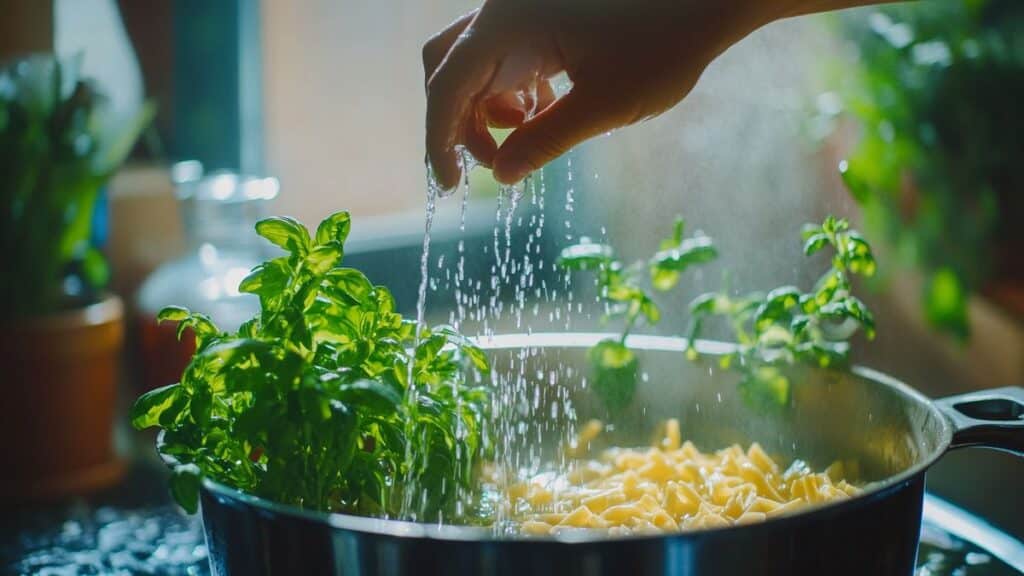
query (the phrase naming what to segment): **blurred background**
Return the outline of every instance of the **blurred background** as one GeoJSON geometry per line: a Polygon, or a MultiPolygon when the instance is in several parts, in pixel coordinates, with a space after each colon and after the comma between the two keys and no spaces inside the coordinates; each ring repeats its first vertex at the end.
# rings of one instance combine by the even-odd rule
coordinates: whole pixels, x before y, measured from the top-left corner
{"type": "MultiPolygon", "coordinates": [[[[229,328],[254,313],[256,303],[237,293],[237,282],[267,253],[250,229],[260,215],[288,214],[312,226],[337,209],[351,210],[354,224],[346,261],[392,289],[404,314],[414,314],[424,222],[423,80],[419,54],[422,41],[476,4],[473,0],[303,1],[241,0],[2,0],[0,110],[4,241],[1,371],[15,382],[11,404],[35,407],[7,423],[5,433],[26,439],[14,458],[29,463],[13,476],[24,499],[87,491],[116,482],[134,448],[120,415],[138,392],[174,381],[190,351],[152,320],[164,304],[189,305],[229,328]],[[42,373],[78,387],[72,398],[61,387],[18,392],[17,383],[42,373]],[[52,158],[32,151],[34,117],[64,149],[52,158]],[[34,213],[24,198],[47,197],[34,213]],[[56,54],[20,62],[26,54],[56,54]]],[[[849,218],[878,251],[880,277],[861,288],[878,321],[878,339],[856,344],[855,360],[894,375],[933,397],[1024,382],[1024,267],[1021,260],[1024,183],[1018,165],[1024,157],[1024,6],[1017,0],[962,0],[918,3],[778,22],[753,34],[712,63],[689,98],[664,116],[586,143],[533,177],[511,219],[508,198],[481,168],[473,172],[463,220],[463,193],[439,201],[431,251],[427,314],[436,321],[459,320],[466,332],[601,328],[601,312],[586,281],[573,288],[577,306],[565,315],[566,279],[550,265],[560,249],[586,235],[613,244],[627,262],[650,255],[678,215],[716,239],[720,260],[685,276],[681,287],[663,301],[664,320],[641,331],[677,336],[687,329],[686,303],[699,293],[724,288],[738,293],[792,283],[808,287],[828,263],[802,257],[799,228],[830,213],[849,218]],[[457,311],[456,292],[488,300],[491,271],[507,233],[513,261],[530,251],[535,273],[523,312],[476,316],[457,311]],[[452,267],[463,257],[465,278],[452,267]]],[[[930,488],[1018,535],[1024,534],[1024,463],[997,452],[975,451],[948,454],[929,477],[930,488]]]]}

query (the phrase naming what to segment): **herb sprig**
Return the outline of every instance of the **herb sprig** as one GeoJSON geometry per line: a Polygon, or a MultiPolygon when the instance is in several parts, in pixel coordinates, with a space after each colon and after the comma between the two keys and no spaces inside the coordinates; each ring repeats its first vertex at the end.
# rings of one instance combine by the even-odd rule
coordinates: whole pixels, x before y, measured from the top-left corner
{"type": "Polygon", "coordinates": [[[654,300],[654,292],[667,292],[678,284],[681,273],[690,267],[712,261],[718,256],[711,238],[699,233],[691,238],[684,238],[685,221],[677,217],[672,236],[662,241],[658,252],[648,260],[640,260],[626,267],[616,256],[612,247],[582,238],[581,242],[563,249],[558,259],[559,266],[571,271],[595,271],[599,297],[608,305],[603,321],[623,317],[623,328],[620,337],[601,341],[590,350],[588,356],[594,371],[594,389],[612,411],[620,409],[630,402],[635,392],[638,363],[636,356],[626,345],[626,337],[641,321],[653,326],[660,321],[661,312],[654,300]],[[649,278],[651,289],[645,288],[644,276],[649,278]]]}
{"type": "Polygon", "coordinates": [[[297,221],[283,217],[260,220],[255,231],[287,253],[257,266],[241,284],[239,290],[259,296],[262,311],[232,334],[219,330],[208,317],[177,307],[164,308],[157,319],[178,322],[179,335],[188,327],[195,333],[198,349],[179,382],[142,395],[131,409],[131,423],[137,428],[159,427],[164,431],[158,452],[175,464],[170,487],[175,499],[190,513],[196,510],[202,476],[275,501],[313,509],[395,517],[402,511],[403,490],[418,489],[413,510],[405,510],[420,521],[452,516],[461,490],[471,487],[476,462],[487,449],[482,429],[487,401],[487,390],[468,381],[464,364],[486,373],[489,365],[483,352],[447,325],[424,330],[416,337],[416,324],[395,312],[395,302],[387,288],[373,285],[360,271],[341,266],[351,222],[348,212],[339,212],[324,220],[313,235],[297,221]]]}
{"type": "Polygon", "coordinates": [[[81,58],[59,59],[53,56],[38,54],[0,66],[0,180],[0,266],[6,277],[0,284],[0,316],[7,320],[50,314],[64,308],[88,305],[102,298],[111,272],[93,233],[94,216],[101,197],[101,189],[129,155],[137,139],[153,117],[155,107],[147,102],[129,117],[119,117],[94,81],[81,74],[81,58]]]}
{"type": "Polygon", "coordinates": [[[824,367],[842,367],[848,362],[849,340],[858,329],[863,329],[867,338],[872,339],[875,333],[873,317],[863,302],[852,294],[851,277],[855,275],[870,276],[875,273],[876,265],[870,246],[858,232],[851,230],[847,221],[828,216],[822,224],[805,226],[802,236],[804,254],[810,256],[828,247],[834,250],[830,268],[817,281],[813,290],[804,292],[794,286],[783,286],[764,293],[752,293],[736,298],[720,292],[702,294],[690,304],[691,322],[687,355],[692,360],[699,357],[693,343],[699,338],[708,319],[715,316],[724,317],[737,345],[737,352],[721,357],[722,367],[736,366],[741,371],[740,392],[750,404],[767,408],[785,406],[790,400],[790,382],[779,366],[800,362],[824,367]]]}

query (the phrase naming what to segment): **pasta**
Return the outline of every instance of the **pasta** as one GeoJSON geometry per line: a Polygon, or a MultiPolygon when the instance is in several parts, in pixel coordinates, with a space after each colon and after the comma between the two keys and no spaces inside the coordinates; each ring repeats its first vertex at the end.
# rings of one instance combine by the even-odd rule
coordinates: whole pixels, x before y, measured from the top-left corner
{"type": "MultiPolygon", "coordinates": [[[[756,522],[818,504],[856,495],[861,490],[845,479],[857,477],[858,467],[855,461],[837,462],[823,472],[815,473],[803,461],[797,460],[784,471],[756,442],[745,450],[740,445],[733,445],[713,453],[701,453],[690,441],[682,442],[678,420],[666,421],[663,437],[651,448],[610,448],[593,459],[581,458],[566,474],[543,474],[508,487],[506,501],[521,533],[527,535],[547,535],[570,529],[604,529],[613,535],[669,532],[721,527],[756,522]]],[[[590,421],[582,428],[578,438],[566,450],[570,456],[580,458],[602,429],[600,421],[590,421]]]]}

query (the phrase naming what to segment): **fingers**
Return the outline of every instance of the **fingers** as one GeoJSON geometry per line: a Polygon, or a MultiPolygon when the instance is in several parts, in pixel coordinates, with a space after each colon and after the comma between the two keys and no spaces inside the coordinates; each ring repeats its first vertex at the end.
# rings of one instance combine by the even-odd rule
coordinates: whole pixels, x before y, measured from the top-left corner
{"type": "Polygon", "coordinates": [[[555,94],[548,80],[539,80],[536,85],[536,95],[529,92],[506,92],[489,97],[483,103],[483,114],[489,126],[499,128],[515,128],[521,125],[532,117],[549,107],[555,101],[555,94]]]}
{"type": "Polygon", "coordinates": [[[492,168],[494,177],[500,182],[510,184],[520,181],[529,173],[561,155],[577,144],[589,138],[619,127],[623,124],[614,113],[607,99],[597,99],[578,89],[574,90],[553,103],[542,112],[521,126],[509,136],[495,154],[492,168]]]}
{"type": "Polygon", "coordinates": [[[535,113],[540,113],[554,103],[556,96],[549,80],[542,80],[537,83],[536,104],[535,113]]]}
{"type": "Polygon", "coordinates": [[[454,148],[464,134],[477,100],[488,84],[497,66],[491,43],[474,33],[470,25],[458,37],[427,83],[426,145],[428,158],[438,183],[444,190],[457,186],[460,175],[458,159],[454,148]]]}
{"type": "MultiPolygon", "coordinates": [[[[497,150],[497,145],[494,138],[488,130],[486,121],[475,114],[472,121],[466,123],[463,132],[463,143],[467,151],[472,155],[476,162],[486,167],[492,166],[494,155],[497,150]]],[[[467,167],[463,166],[463,170],[467,167]]]]}
{"type": "Polygon", "coordinates": [[[443,30],[428,40],[424,45],[422,51],[422,56],[426,83],[430,79],[459,36],[475,18],[479,10],[473,10],[459,18],[443,30]]]}
{"type": "Polygon", "coordinates": [[[483,101],[482,112],[488,124],[497,128],[515,128],[526,122],[528,112],[522,99],[516,93],[506,92],[491,97],[483,101]]]}

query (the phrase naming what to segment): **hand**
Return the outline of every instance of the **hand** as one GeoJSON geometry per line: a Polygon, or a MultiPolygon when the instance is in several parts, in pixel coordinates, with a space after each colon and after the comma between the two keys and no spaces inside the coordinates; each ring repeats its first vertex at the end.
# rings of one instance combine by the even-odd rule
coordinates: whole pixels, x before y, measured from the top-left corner
{"type": "Polygon", "coordinates": [[[586,139],[657,115],[669,109],[689,93],[710,61],[752,30],[780,15],[777,1],[762,0],[487,0],[481,8],[464,16],[427,42],[422,51],[427,81],[427,155],[439,184],[447,190],[457,185],[461,172],[457,146],[465,147],[479,163],[491,167],[497,181],[512,184],[586,139]],[[572,90],[559,100],[555,98],[548,79],[564,70],[572,81],[572,90]],[[499,149],[488,130],[488,126],[515,128],[499,149]]]}

